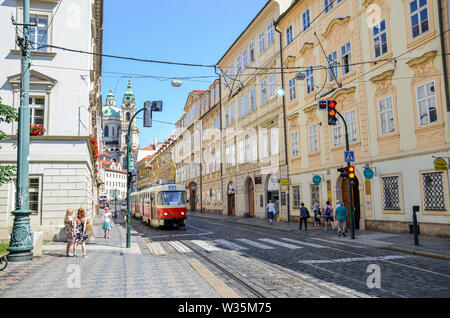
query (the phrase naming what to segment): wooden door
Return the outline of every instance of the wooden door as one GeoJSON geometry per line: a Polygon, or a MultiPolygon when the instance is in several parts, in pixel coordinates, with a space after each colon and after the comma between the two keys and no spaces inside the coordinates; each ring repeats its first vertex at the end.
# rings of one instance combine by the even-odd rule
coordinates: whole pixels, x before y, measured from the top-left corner
{"type": "Polygon", "coordinates": [[[234,194],[228,194],[228,206],[227,204],[228,210],[228,215],[235,215],[235,203],[234,194]]]}
{"type": "Polygon", "coordinates": [[[248,186],[248,197],[249,213],[250,217],[254,217],[254,186],[252,181],[250,180],[249,179],[248,186]]]}

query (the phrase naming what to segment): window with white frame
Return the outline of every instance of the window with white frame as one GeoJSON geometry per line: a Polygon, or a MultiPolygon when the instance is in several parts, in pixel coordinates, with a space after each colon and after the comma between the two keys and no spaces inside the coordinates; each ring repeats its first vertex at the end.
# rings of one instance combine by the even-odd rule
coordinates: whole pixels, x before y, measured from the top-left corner
{"type": "Polygon", "coordinates": [[[29,208],[32,212],[32,214],[38,214],[40,210],[40,178],[38,177],[30,177],[29,180],[29,189],[28,200],[29,208]]]}
{"type": "Polygon", "coordinates": [[[292,102],[296,100],[296,82],[295,77],[289,80],[289,101],[292,102]]]}
{"type": "Polygon", "coordinates": [[[216,120],[216,129],[220,129],[219,115],[218,117],[217,115],[216,120]]]}
{"type": "Polygon", "coordinates": [[[300,208],[301,201],[300,192],[300,186],[294,186],[292,187],[293,193],[293,208],[300,208]]]}
{"type": "Polygon", "coordinates": [[[264,52],[265,48],[265,40],[264,29],[259,35],[259,52],[260,54],[264,52]]]}
{"type": "Polygon", "coordinates": [[[327,13],[331,10],[333,9],[334,5],[334,3],[339,3],[343,0],[324,0],[324,12],[327,13]]]}
{"type": "Polygon", "coordinates": [[[30,124],[44,126],[45,103],[45,97],[39,97],[35,96],[37,97],[31,97],[29,98],[30,118],[30,124]]]}
{"type": "Polygon", "coordinates": [[[289,45],[293,40],[293,30],[292,25],[291,25],[286,28],[286,45],[289,45]]]}
{"type": "Polygon", "coordinates": [[[243,60],[243,68],[246,68],[248,65],[248,58],[247,53],[247,49],[248,48],[244,49],[242,54],[243,60]]]}
{"type": "Polygon", "coordinates": [[[240,54],[237,58],[237,74],[238,76],[241,72],[242,65],[241,64],[241,58],[240,54]]]}
{"type": "Polygon", "coordinates": [[[250,161],[250,139],[247,135],[245,138],[245,163],[251,162],[250,161]]]}
{"type": "Polygon", "coordinates": [[[234,166],[236,165],[236,144],[234,143],[231,148],[231,165],[234,166]]]}
{"type": "Polygon", "coordinates": [[[333,147],[341,146],[343,143],[342,122],[340,118],[339,117],[334,126],[332,126],[333,147]]]}
{"type": "Polygon", "coordinates": [[[233,62],[229,67],[229,71],[228,73],[231,79],[233,79],[234,75],[234,67],[233,62]]]}
{"type": "Polygon", "coordinates": [[[229,111],[228,106],[225,110],[225,126],[227,127],[229,124],[229,111]]]}
{"type": "Polygon", "coordinates": [[[310,10],[308,9],[302,13],[303,31],[306,31],[309,27],[310,29],[310,23],[311,25],[310,18],[310,10]]]}
{"type": "Polygon", "coordinates": [[[296,131],[291,133],[291,150],[292,156],[293,158],[297,158],[299,155],[299,151],[298,136],[298,132],[296,131]]]}
{"type": "Polygon", "coordinates": [[[337,57],[337,53],[338,52],[334,51],[328,55],[329,70],[328,79],[330,82],[333,81],[338,78],[338,68],[337,57]]]}
{"type": "Polygon", "coordinates": [[[263,80],[260,85],[261,89],[261,104],[264,105],[267,101],[267,95],[266,84],[266,80],[263,80]]]}
{"type": "Polygon", "coordinates": [[[219,91],[220,87],[218,84],[215,88],[216,92],[215,91],[216,98],[220,98],[220,92],[219,91]]]}
{"type": "Polygon", "coordinates": [[[273,127],[270,129],[271,137],[271,154],[274,155],[278,154],[279,150],[278,135],[278,129],[277,127],[273,127]]]}
{"type": "Polygon", "coordinates": [[[275,74],[271,74],[270,76],[269,74],[269,98],[271,99],[275,97],[275,91],[276,85],[275,78],[275,74]]]}
{"type": "Polygon", "coordinates": [[[226,151],[225,162],[226,168],[229,168],[230,166],[231,161],[230,154],[230,147],[226,147],[226,151]]]}
{"type": "Polygon", "coordinates": [[[256,110],[256,92],[254,87],[253,89],[251,89],[250,93],[250,97],[251,111],[256,110]]]}
{"type": "Polygon", "coordinates": [[[238,149],[239,159],[238,157],[239,164],[243,164],[245,160],[244,155],[244,143],[241,139],[238,143],[238,149]]]}
{"type": "Polygon", "coordinates": [[[29,28],[29,38],[31,42],[31,50],[38,51],[47,52],[48,36],[48,16],[38,16],[32,15],[34,16],[30,16],[30,20],[29,23],[35,25],[35,17],[37,17],[37,26],[33,26],[29,28]]]}
{"type": "Polygon", "coordinates": [[[235,122],[235,106],[233,103],[230,108],[230,122],[231,124],[235,122]]]}
{"type": "Polygon", "coordinates": [[[268,46],[270,46],[273,42],[274,44],[274,35],[273,26],[273,22],[270,22],[267,27],[268,42],[268,46]]]}
{"type": "Polygon", "coordinates": [[[243,109],[242,98],[239,98],[238,103],[238,119],[239,119],[243,117],[243,109]]]}
{"type": "Polygon", "coordinates": [[[305,72],[306,78],[306,91],[308,95],[314,91],[314,79],[313,72],[313,68],[312,66],[308,68],[307,68],[305,72]]]}
{"type": "Polygon", "coordinates": [[[348,133],[349,137],[349,142],[353,142],[357,141],[357,131],[355,110],[351,110],[344,113],[344,118],[347,124],[348,133]]]}
{"type": "Polygon", "coordinates": [[[392,98],[393,97],[389,96],[378,101],[378,105],[380,122],[380,133],[381,135],[385,135],[393,133],[395,130],[394,115],[392,98]]]}
{"type": "Polygon", "coordinates": [[[264,158],[268,156],[269,154],[269,146],[268,133],[267,129],[264,129],[262,133],[262,157],[264,158]]]}
{"type": "Polygon", "coordinates": [[[435,85],[434,81],[421,85],[416,88],[416,92],[418,108],[419,120],[419,125],[422,126],[437,122],[437,109],[436,98],[435,85]]]}
{"type": "Polygon", "coordinates": [[[428,31],[429,31],[428,5],[427,0],[414,0],[409,2],[409,10],[411,26],[411,34],[413,39],[428,31]]]}
{"type": "Polygon", "coordinates": [[[251,155],[251,161],[253,162],[257,162],[258,158],[258,150],[257,139],[257,135],[253,135],[251,138],[251,146],[252,150],[251,155]]]}
{"type": "Polygon", "coordinates": [[[244,97],[244,115],[247,115],[249,112],[249,96],[247,93],[244,97]]]}
{"type": "Polygon", "coordinates": [[[309,149],[310,153],[314,153],[318,151],[318,140],[317,129],[317,125],[312,125],[310,126],[309,127],[309,149]]]}
{"type": "Polygon", "coordinates": [[[255,60],[254,55],[254,42],[251,42],[249,46],[249,54],[250,62],[253,62],[255,60]]]}
{"type": "Polygon", "coordinates": [[[341,59],[342,75],[344,75],[348,74],[351,70],[351,65],[350,67],[351,61],[351,44],[352,43],[348,42],[346,44],[341,47],[341,59]]]}
{"type": "Polygon", "coordinates": [[[387,53],[388,52],[387,39],[386,22],[387,21],[383,20],[381,22],[373,27],[373,38],[374,52],[374,56],[377,58],[387,53]]]}

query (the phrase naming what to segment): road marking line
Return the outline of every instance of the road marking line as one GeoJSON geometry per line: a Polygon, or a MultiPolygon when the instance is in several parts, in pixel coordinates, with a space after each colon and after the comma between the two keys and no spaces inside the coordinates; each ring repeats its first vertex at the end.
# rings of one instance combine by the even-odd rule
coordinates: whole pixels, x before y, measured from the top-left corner
{"type": "Polygon", "coordinates": [[[357,245],[343,243],[341,242],[337,242],[333,240],[328,240],[316,238],[310,238],[313,240],[317,240],[331,243],[335,244],[348,246],[358,248],[365,248],[365,247],[357,245]]]}
{"type": "Polygon", "coordinates": [[[220,251],[223,249],[214,246],[204,241],[200,240],[190,240],[192,241],[188,241],[193,243],[210,252],[213,251],[220,251]]]}
{"type": "Polygon", "coordinates": [[[167,255],[167,253],[160,243],[154,242],[152,243],[147,244],[147,246],[149,249],[152,255],[156,255],[158,256],[163,255],[167,255]]]}
{"type": "Polygon", "coordinates": [[[259,240],[276,245],[277,245],[291,249],[299,249],[304,247],[296,246],[291,244],[285,243],[270,239],[266,238],[262,238],[264,239],[259,239],[259,240]]]}
{"type": "Polygon", "coordinates": [[[214,241],[228,248],[235,250],[246,250],[249,248],[241,246],[237,244],[230,242],[226,240],[220,239],[218,239],[214,241]]]}
{"type": "Polygon", "coordinates": [[[192,252],[192,250],[184,245],[177,241],[169,241],[168,243],[177,251],[181,253],[187,253],[192,252]]]}
{"type": "Polygon", "coordinates": [[[301,241],[286,238],[282,238],[282,240],[288,241],[294,243],[295,243],[312,247],[319,248],[327,248],[327,246],[320,245],[312,243],[309,243],[301,241]]]}
{"type": "Polygon", "coordinates": [[[330,260],[311,260],[299,261],[299,263],[308,264],[314,264],[333,263],[345,263],[349,262],[366,261],[386,260],[395,259],[407,258],[411,256],[407,255],[389,255],[391,256],[370,257],[365,257],[349,258],[330,260]]]}
{"type": "Polygon", "coordinates": [[[273,249],[273,247],[262,244],[252,241],[251,241],[247,239],[242,238],[240,239],[236,239],[236,240],[252,246],[263,249],[273,249]]]}

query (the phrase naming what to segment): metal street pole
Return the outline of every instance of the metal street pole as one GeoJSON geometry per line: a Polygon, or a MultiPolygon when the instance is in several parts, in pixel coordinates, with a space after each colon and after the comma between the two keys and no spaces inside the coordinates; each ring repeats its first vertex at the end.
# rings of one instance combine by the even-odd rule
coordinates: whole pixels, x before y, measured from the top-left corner
{"type": "Polygon", "coordinates": [[[130,248],[131,246],[130,234],[131,230],[130,220],[131,218],[130,203],[131,187],[130,168],[131,146],[131,126],[135,117],[138,116],[136,115],[145,109],[146,108],[142,108],[133,115],[128,126],[127,139],[127,229],[126,244],[126,248],[130,248]]]}
{"type": "MultiPolygon", "coordinates": [[[[348,177],[349,197],[350,210],[351,228],[351,239],[355,239],[355,227],[354,223],[353,204],[353,198],[351,181],[348,177]]],[[[344,122],[345,130],[346,150],[347,151],[349,151],[349,146],[348,129],[347,124],[343,116],[337,111],[337,113],[343,121],[344,122]]],[[[347,162],[347,167],[351,166],[350,162],[347,162]]]]}
{"type": "Polygon", "coordinates": [[[30,63],[29,39],[30,5],[30,0],[23,0],[23,42],[21,42],[21,53],[22,57],[21,68],[21,81],[20,102],[18,124],[17,161],[16,196],[16,209],[11,213],[15,216],[10,241],[8,260],[13,262],[27,261],[33,259],[31,236],[30,220],[29,216],[32,212],[29,208],[28,200],[29,184],[29,158],[30,122],[29,99],[30,63]]]}

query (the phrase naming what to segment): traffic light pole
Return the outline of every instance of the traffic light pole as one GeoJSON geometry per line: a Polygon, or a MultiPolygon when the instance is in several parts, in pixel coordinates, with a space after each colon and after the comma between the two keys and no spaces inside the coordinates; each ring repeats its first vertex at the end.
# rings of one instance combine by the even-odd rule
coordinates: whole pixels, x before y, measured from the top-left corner
{"type": "MultiPolygon", "coordinates": [[[[352,187],[350,178],[348,178],[349,196],[350,211],[351,227],[351,239],[355,239],[355,229],[353,207],[353,200],[352,187]]],[[[347,124],[343,116],[337,111],[336,112],[344,122],[345,132],[346,147],[346,151],[349,151],[349,146],[348,129],[347,124]]],[[[347,168],[351,166],[350,162],[347,162],[347,168]]]]}
{"type": "Polygon", "coordinates": [[[131,187],[130,168],[131,146],[131,142],[130,138],[131,132],[131,126],[135,117],[137,116],[137,114],[146,109],[142,108],[133,115],[128,126],[127,139],[127,221],[127,227],[126,244],[126,248],[130,248],[131,246],[130,237],[131,227],[130,222],[131,216],[130,205],[131,187]]]}

